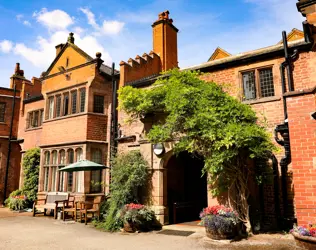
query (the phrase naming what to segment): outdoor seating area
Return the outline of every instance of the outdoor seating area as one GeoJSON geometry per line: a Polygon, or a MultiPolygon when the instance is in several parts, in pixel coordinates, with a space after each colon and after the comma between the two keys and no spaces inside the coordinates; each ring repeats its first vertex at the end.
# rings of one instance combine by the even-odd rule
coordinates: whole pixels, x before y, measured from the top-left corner
{"type": "Polygon", "coordinates": [[[109,198],[102,195],[85,195],[79,198],[64,192],[48,192],[44,199],[39,199],[34,202],[32,214],[33,214],[33,218],[37,214],[44,214],[46,217],[48,210],[53,211],[54,219],[60,218],[64,221],[68,219],[81,222],[85,221],[85,225],[87,225],[89,219],[91,219],[95,217],[100,218],[100,210],[101,204],[104,200],[109,198]],[[59,218],[58,213],[61,213],[59,218]]]}

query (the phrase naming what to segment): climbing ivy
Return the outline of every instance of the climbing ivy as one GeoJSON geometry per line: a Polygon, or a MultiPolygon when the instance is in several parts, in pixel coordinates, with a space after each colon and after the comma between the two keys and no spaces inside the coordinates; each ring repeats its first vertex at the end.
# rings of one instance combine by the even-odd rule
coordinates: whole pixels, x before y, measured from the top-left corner
{"type": "Polygon", "coordinates": [[[32,148],[34,149],[27,150],[23,158],[23,162],[24,184],[22,190],[23,194],[25,194],[30,202],[32,202],[36,199],[38,190],[39,173],[40,157],[40,149],[38,148],[32,148]]]}
{"type": "Polygon", "coordinates": [[[199,72],[187,71],[180,71],[176,69],[166,73],[155,82],[151,88],[134,88],[130,86],[125,86],[119,90],[119,109],[125,111],[130,117],[129,121],[145,118],[148,114],[165,113],[164,118],[157,121],[148,132],[146,136],[153,143],[164,142],[170,140],[177,140],[174,150],[177,152],[186,151],[204,156],[205,164],[203,172],[208,174],[210,187],[214,196],[218,195],[227,190],[230,196],[229,203],[239,211],[242,219],[249,222],[247,199],[249,195],[247,188],[250,168],[248,163],[249,159],[264,158],[268,156],[270,152],[276,150],[266,129],[257,118],[255,113],[250,106],[244,104],[224,91],[223,87],[213,82],[208,82],[201,79],[199,72]]]}

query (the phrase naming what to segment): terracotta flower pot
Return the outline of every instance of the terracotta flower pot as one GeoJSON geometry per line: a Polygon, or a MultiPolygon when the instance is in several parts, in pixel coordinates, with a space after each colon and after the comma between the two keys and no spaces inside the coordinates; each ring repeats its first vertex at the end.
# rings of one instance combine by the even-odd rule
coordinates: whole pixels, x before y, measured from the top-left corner
{"type": "Polygon", "coordinates": [[[205,226],[206,231],[206,235],[210,238],[216,240],[220,240],[231,239],[235,237],[236,235],[236,229],[233,230],[228,232],[224,232],[217,230],[211,230],[210,228],[206,227],[205,226]]]}
{"type": "Polygon", "coordinates": [[[316,237],[306,236],[302,236],[297,233],[293,232],[292,235],[293,235],[297,246],[298,246],[304,249],[309,250],[315,250],[316,248],[316,237]]]}
{"type": "Polygon", "coordinates": [[[134,223],[130,222],[125,222],[124,224],[124,228],[123,226],[124,231],[129,233],[133,233],[137,231],[137,229],[134,223]]]}

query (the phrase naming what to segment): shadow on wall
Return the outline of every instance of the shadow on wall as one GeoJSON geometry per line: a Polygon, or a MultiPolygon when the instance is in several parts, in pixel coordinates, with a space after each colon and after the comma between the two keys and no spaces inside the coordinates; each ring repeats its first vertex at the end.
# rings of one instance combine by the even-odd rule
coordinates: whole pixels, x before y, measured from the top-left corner
{"type": "MultiPolygon", "coordinates": [[[[250,162],[249,166],[251,166],[251,176],[248,183],[248,187],[250,194],[248,200],[250,221],[254,233],[265,232],[272,232],[280,230],[290,230],[296,222],[294,207],[294,196],[293,177],[291,172],[288,172],[287,177],[287,205],[285,210],[284,208],[282,194],[281,178],[277,159],[272,153],[270,158],[265,160],[257,160],[250,162]],[[261,181],[257,182],[258,174],[259,174],[261,181]]],[[[228,198],[227,193],[224,193],[217,198],[219,204],[228,204],[228,198]]]]}

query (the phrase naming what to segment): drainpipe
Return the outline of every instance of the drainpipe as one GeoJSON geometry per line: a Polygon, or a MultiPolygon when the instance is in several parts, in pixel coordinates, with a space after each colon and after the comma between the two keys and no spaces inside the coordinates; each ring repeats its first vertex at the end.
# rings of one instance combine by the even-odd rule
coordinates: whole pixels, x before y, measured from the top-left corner
{"type": "Polygon", "coordinates": [[[12,112],[10,126],[10,132],[8,142],[9,140],[8,149],[7,160],[6,164],[6,168],[4,184],[4,193],[3,206],[5,203],[5,201],[7,197],[7,185],[8,181],[9,167],[10,162],[11,148],[12,136],[13,125],[14,119],[15,104],[16,94],[16,84],[14,84],[14,93],[13,97],[12,112]]]}
{"type": "Polygon", "coordinates": [[[286,97],[284,95],[286,92],[285,67],[287,71],[288,91],[290,92],[294,90],[293,84],[292,71],[292,65],[293,61],[297,59],[298,51],[294,49],[294,52],[291,56],[288,52],[287,36],[285,31],[282,32],[283,39],[283,43],[285,56],[285,60],[280,66],[280,71],[282,87],[283,104],[284,116],[284,123],[277,125],[274,132],[275,134],[275,139],[278,144],[284,147],[285,154],[283,158],[282,158],[280,162],[281,170],[281,176],[282,196],[284,212],[284,218],[287,219],[288,213],[288,201],[287,182],[287,178],[288,166],[291,162],[290,138],[289,134],[288,117],[286,97]],[[278,134],[281,134],[282,139],[279,138],[278,134]]]}
{"type": "MultiPolygon", "coordinates": [[[[110,165],[112,169],[112,162],[117,152],[118,143],[116,139],[118,136],[118,126],[117,107],[117,82],[115,78],[115,63],[112,63],[112,101],[111,120],[111,133],[110,152],[110,165]]],[[[110,184],[111,182],[111,170],[109,174],[110,184]]]]}

